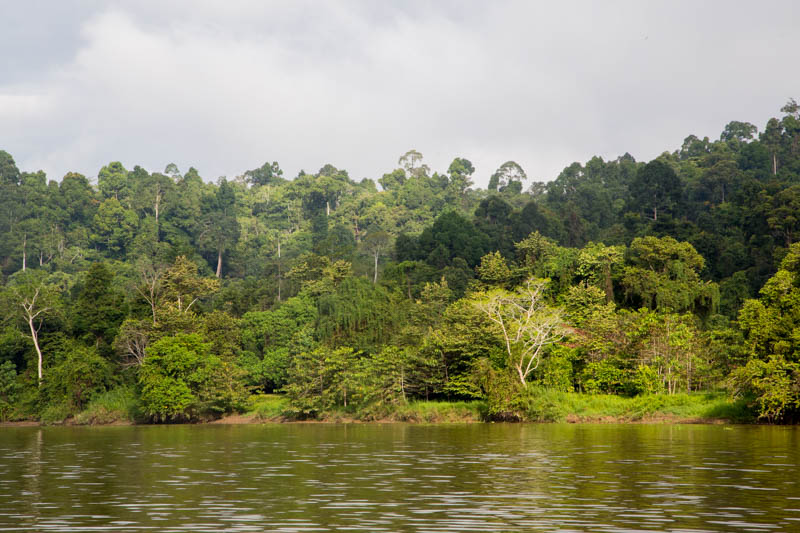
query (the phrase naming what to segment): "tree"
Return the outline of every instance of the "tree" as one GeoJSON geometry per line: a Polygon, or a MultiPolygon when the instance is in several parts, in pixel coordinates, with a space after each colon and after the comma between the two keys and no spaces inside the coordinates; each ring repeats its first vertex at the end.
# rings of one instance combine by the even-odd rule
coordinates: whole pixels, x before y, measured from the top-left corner
{"type": "Polygon", "coordinates": [[[473,184],[471,177],[474,172],[474,167],[470,161],[466,159],[457,157],[453,160],[448,169],[449,177],[449,181],[447,186],[448,196],[455,198],[463,196],[468,188],[473,184]]]}
{"type": "Polygon", "coordinates": [[[30,337],[34,345],[37,355],[37,375],[40,385],[43,377],[43,357],[39,339],[39,334],[45,319],[56,313],[59,305],[59,293],[56,286],[49,282],[47,278],[47,273],[41,270],[30,271],[17,273],[11,280],[9,287],[12,304],[21,309],[21,315],[28,328],[30,337]]]}
{"type": "Polygon", "coordinates": [[[247,182],[254,186],[261,186],[276,183],[280,183],[284,181],[282,177],[283,171],[276,160],[271,163],[265,162],[262,166],[256,169],[250,170],[244,173],[244,177],[247,182]]]}
{"type": "Polygon", "coordinates": [[[629,249],[628,260],[624,270],[621,282],[627,298],[633,299],[634,304],[656,310],[681,312],[690,311],[706,314],[715,313],[719,298],[719,290],[715,283],[703,281],[699,276],[705,265],[705,260],[690,243],[680,242],[671,237],[660,238],[652,236],[634,239],[629,249]]]}
{"type": "Polygon", "coordinates": [[[512,272],[505,260],[499,252],[495,251],[488,254],[482,257],[480,265],[476,266],[476,271],[480,280],[489,285],[493,285],[499,287],[505,287],[510,281],[512,277],[512,272]]]}
{"type": "Polygon", "coordinates": [[[398,160],[398,164],[406,170],[409,175],[416,177],[423,176],[427,176],[430,170],[427,165],[422,164],[423,156],[421,153],[416,150],[412,149],[403,154],[398,160]]]}
{"type": "Polygon", "coordinates": [[[523,387],[527,386],[527,379],[531,372],[538,367],[544,349],[562,338],[561,311],[546,304],[544,295],[547,287],[547,280],[531,278],[513,293],[500,290],[489,293],[486,298],[477,305],[499,328],[505,345],[509,363],[515,371],[523,387]]]}
{"type": "Polygon", "coordinates": [[[157,309],[160,305],[163,288],[163,279],[167,266],[162,264],[156,263],[146,257],[137,262],[136,267],[139,276],[139,280],[134,287],[140,296],[145,300],[150,307],[151,311],[153,326],[157,326],[157,309]]]}
{"type": "Polygon", "coordinates": [[[92,239],[111,253],[121,255],[127,248],[133,239],[139,222],[136,213],[131,209],[126,208],[113,196],[101,203],[94,217],[94,231],[92,239]]]}
{"type": "Polygon", "coordinates": [[[511,183],[519,183],[521,188],[521,183],[527,179],[527,175],[520,165],[514,161],[505,161],[495,172],[490,178],[488,186],[488,190],[503,192],[511,183]]]}
{"type": "Polygon", "coordinates": [[[631,185],[631,194],[634,205],[651,212],[653,221],[657,221],[659,212],[671,212],[680,199],[682,191],[680,180],[674,170],[668,164],[663,161],[656,159],[641,167],[631,185]]]}
{"type": "Polygon", "coordinates": [[[766,146],[769,151],[772,163],[772,171],[773,175],[777,175],[779,164],[778,154],[781,147],[781,143],[784,131],[781,122],[775,118],[771,118],[767,123],[766,127],[760,138],[761,142],[766,146]]]}
{"type": "Polygon", "coordinates": [[[374,262],[374,268],[373,283],[377,283],[378,275],[378,264],[380,255],[390,249],[391,245],[391,236],[384,231],[377,230],[379,231],[370,231],[364,239],[362,245],[366,251],[372,255],[374,262]]]}
{"type": "Polygon", "coordinates": [[[732,142],[743,143],[754,139],[757,132],[757,127],[748,122],[730,121],[725,127],[720,136],[720,140],[726,142],[730,143],[732,142]]]}
{"type": "Polygon", "coordinates": [[[232,186],[226,180],[222,179],[214,195],[205,199],[203,220],[198,238],[198,242],[208,250],[216,253],[216,277],[221,278],[223,263],[223,254],[236,243],[240,234],[240,227],[236,215],[236,197],[232,186]]]}
{"type": "Polygon", "coordinates": [[[614,246],[606,246],[601,243],[590,243],[580,251],[578,258],[578,273],[592,283],[604,289],[607,304],[614,301],[614,290],[612,277],[615,272],[622,264],[624,253],[624,247],[614,246]]]}
{"type": "Polygon", "coordinates": [[[98,188],[105,199],[113,198],[118,201],[121,201],[127,197],[128,193],[128,172],[120,162],[116,161],[110,163],[102,168],[98,175],[98,188]]]}
{"type": "Polygon", "coordinates": [[[198,334],[180,334],[170,337],[165,337],[147,348],[147,357],[139,372],[138,381],[143,414],[155,421],[194,420],[218,416],[241,404],[245,396],[245,391],[239,379],[241,373],[239,369],[210,351],[210,346],[198,334]]]}
{"type": "Polygon", "coordinates": [[[197,265],[183,256],[178,256],[171,267],[166,270],[163,279],[164,300],[166,304],[181,313],[187,313],[199,299],[216,291],[219,287],[219,280],[199,277],[197,265]]]}
{"type": "Polygon", "coordinates": [[[42,394],[50,404],[59,405],[66,405],[70,412],[78,412],[83,409],[94,393],[103,392],[111,381],[112,369],[108,361],[100,355],[96,349],[76,341],[69,341],[62,344],[56,356],[58,363],[49,370],[48,377],[44,380],[42,394]]]}
{"type": "Polygon", "coordinates": [[[115,337],[119,327],[126,314],[125,308],[122,296],[112,289],[112,281],[115,274],[103,263],[93,263],[86,275],[83,286],[77,298],[74,311],[76,332],[88,333],[97,347],[108,347],[115,337]]]}

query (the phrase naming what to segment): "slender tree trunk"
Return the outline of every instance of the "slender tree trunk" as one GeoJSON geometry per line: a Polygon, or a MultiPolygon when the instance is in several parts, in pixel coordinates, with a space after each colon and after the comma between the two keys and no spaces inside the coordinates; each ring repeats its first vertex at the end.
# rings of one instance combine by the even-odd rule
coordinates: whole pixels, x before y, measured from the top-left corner
{"type": "Polygon", "coordinates": [[[772,156],[773,162],[773,175],[776,175],[777,173],[777,159],[776,152],[773,152],[773,158],[772,156]]]}
{"type": "Polygon", "coordinates": [[[26,269],[26,249],[27,237],[26,233],[23,237],[22,256],[22,271],[24,272],[26,269]]]}
{"type": "Polygon", "coordinates": [[[378,268],[379,254],[377,250],[374,253],[374,273],[373,284],[377,283],[378,272],[378,268]]]}
{"type": "Polygon", "coordinates": [[[219,278],[221,277],[222,263],[222,251],[221,248],[218,252],[218,257],[216,273],[216,277],[219,278]]]}
{"type": "Polygon", "coordinates": [[[527,383],[521,366],[522,365],[518,366],[515,365],[517,371],[523,387],[525,388],[527,387],[527,383]]]}
{"type": "Polygon", "coordinates": [[[278,270],[277,274],[278,280],[278,292],[277,301],[280,302],[281,300],[281,292],[282,280],[281,273],[282,275],[281,268],[281,243],[279,237],[278,242],[277,252],[278,256],[278,264],[277,266],[278,270]]]}
{"type": "Polygon", "coordinates": [[[330,216],[330,202],[326,200],[326,216],[330,216]]]}
{"type": "Polygon", "coordinates": [[[42,353],[38,341],[38,332],[34,325],[34,318],[29,316],[28,321],[31,333],[31,336],[37,353],[38,359],[37,364],[38,378],[39,386],[41,386],[43,371],[42,370],[42,353]]]}

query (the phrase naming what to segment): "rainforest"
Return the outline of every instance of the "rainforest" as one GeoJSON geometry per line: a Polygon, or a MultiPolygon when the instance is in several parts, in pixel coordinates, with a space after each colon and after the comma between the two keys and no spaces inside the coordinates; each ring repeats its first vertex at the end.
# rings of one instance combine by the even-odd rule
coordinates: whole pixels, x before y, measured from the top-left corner
{"type": "Polygon", "coordinates": [[[110,161],[94,177],[71,172],[56,180],[40,171],[19,169],[11,153],[0,153],[0,420],[79,423],[208,421],[247,412],[263,420],[426,420],[426,413],[479,420],[540,421],[609,414],[632,418],[682,407],[699,417],[788,424],[800,418],[800,108],[792,99],[763,126],[732,120],[716,140],[689,135],[679,148],[643,162],[630,155],[572,163],[550,182],[533,182],[519,164],[509,159],[490,176],[487,189],[474,187],[475,169],[466,157],[455,157],[447,169],[431,170],[420,152],[410,149],[383,176],[357,181],[332,164],[288,178],[274,160],[230,179],[211,181],[194,169],[168,165],[161,173],[110,161]]]}

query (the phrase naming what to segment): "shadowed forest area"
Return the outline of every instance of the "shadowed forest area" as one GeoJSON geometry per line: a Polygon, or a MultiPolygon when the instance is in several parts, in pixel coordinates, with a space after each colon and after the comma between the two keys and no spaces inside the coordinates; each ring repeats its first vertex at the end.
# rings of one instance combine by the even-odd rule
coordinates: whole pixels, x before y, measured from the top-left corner
{"type": "Polygon", "coordinates": [[[170,163],[161,173],[111,162],[91,178],[71,172],[59,179],[18,168],[11,154],[0,150],[0,306],[0,420],[59,422],[74,416],[99,423],[120,418],[154,422],[207,420],[251,408],[252,395],[280,393],[285,399],[279,415],[292,419],[323,418],[335,412],[362,419],[382,419],[418,400],[480,401],[483,418],[494,420],[539,420],[540,398],[563,399],[563,393],[610,394],[659,402],[669,395],[720,392],[746,405],[756,420],[793,423],[800,418],[800,137],[800,106],[792,99],[762,127],[733,120],[716,140],[689,135],[679,149],[643,163],[629,155],[569,164],[552,182],[532,182],[514,160],[504,163],[491,176],[487,189],[473,188],[474,168],[468,159],[457,156],[446,170],[431,170],[420,153],[411,149],[379,179],[355,181],[334,165],[287,179],[277,161],[211,184],[193,168],[182,170],[170,163]]]}

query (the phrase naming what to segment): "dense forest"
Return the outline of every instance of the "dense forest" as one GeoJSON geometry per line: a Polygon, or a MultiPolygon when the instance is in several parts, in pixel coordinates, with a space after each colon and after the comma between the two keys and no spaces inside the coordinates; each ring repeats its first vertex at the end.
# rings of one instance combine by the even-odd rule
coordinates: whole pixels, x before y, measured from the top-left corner
{"type": "Polygon", "coordinates": [[[76,415],[101,394],[132,398],[140,421],[202,421],[242,409],[252,393],[279,393],[288,398],[287,418],[315,418],[336,410],[377,418],[413,399],[481,399],[491,420],[525,420],[529,399],[547,389],[632,396],[722,390],[747,401],[756,416],[765,421],[788,422],[800,419],[800,187],[800,106],[792,99],[760,130],[750,123],[730,121],[717,141],[689,135],[679,149],[642,163],[630,155],[570,164],[553,181],[530,183],[522,166],[508,160],[491,175],[487,189],[473,188],[474,168],[468,159],[456,157],[444,172],[428,168],[421,153],[411,149],[380,179],[356,181],[332,164],[287,180],[277,162],[269,162],[232,179],[206,180],[193,167],[183,172],[171,163],[161,173],[111,162],[92,179],[71,171],[56,182],[41,172],[20,171],[11,154],[0,150],[0,302],[0,420],[36,419],[55,422],[76,415]]]}

